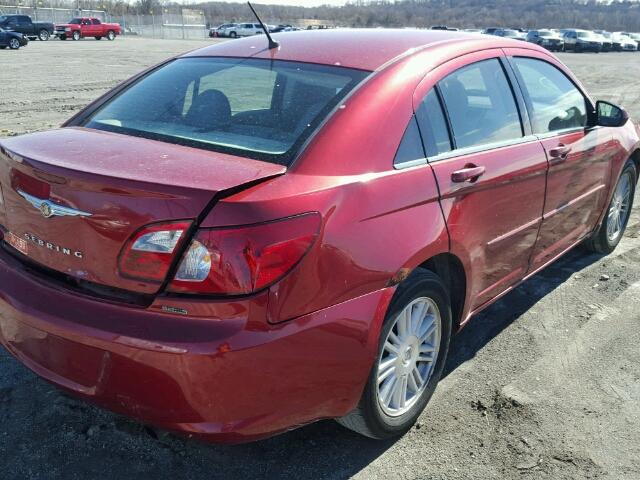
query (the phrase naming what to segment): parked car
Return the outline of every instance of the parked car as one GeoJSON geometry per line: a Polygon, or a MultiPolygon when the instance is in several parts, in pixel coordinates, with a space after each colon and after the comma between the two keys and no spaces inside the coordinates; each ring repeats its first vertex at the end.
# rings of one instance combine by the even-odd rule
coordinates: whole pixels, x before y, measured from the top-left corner
{"type": "Polygon", "coordinates": [[[628,34],[621,32],[616,32],[612,34],[612,39],[616,48],[620,51],[638,51],[638,42],[632,39],[628,34]]]}
{"type": "Polygon", "coordinates": [[[13,50],[18,50],[22,46],[26,46],[29,42],[28,38],[24,36],[20,33],[6,30],[0,27],[0,49],[6,49],[7,47],[13,50]]]}
{"type": "Polygon", "coordinates": [[[500,28],[493,31],[492,35],[502,37],[509,38],[526,41],[526,34],[523,33],[515,29],[506,29],[500,28]]]}
{"type": "Polygon", "coordinates": [[[599,36],[590,31],[584,30],[567,30],[564,34],[564,39],[565,51],[573,51],[577,53],[588,51],[599,53],[602,49],[602,41],[599,36]]]}
{"type": "Polygon", "coordinates": [[[613,44],[610,32],[601,31],[595,30],[597,31],[593,31],[594,36],[600,40],[602,45],[601,52],[609,52],[613,50],[613,44]]]}
{"type": "Polygon", "coordinates": [[[287,24],[278,24],[280,25],[270,26],[269,29],[270,33],[276,33],[294,31],[298,30],[297,28],[291,25],[287,24]]]}
{"type": "Polygon", "coordinates": [[[636,49],[637,51],[640,45],[640,33],[625,33],[625,35],[636,43],[636,49]]]}
{"type": "Polygon", "coordinates": [[[237,23],[226,23],[214,28],[210,28],[209,35],[211,37],[228,37],[229,30],[237,27],[237,23]]]}
{"type": "Polygon", "coordinates": [[[431,30],[437,30],[454,31],[458,31],[458,28],[450,27],[449,27],[445,25],[435,25],[430,27],[431,30]]]}
{"type": "Polygon", "coordinates": [[[253,35],[264,34],[264,31],[259,23],[240,23],[235,26],[228,29],[227,32],[227,36],[231,38],[253,36],[253,35]]]}
{"type": "Polygon", "coordinates": [[[48,41],[54,30],[54,24],[47,22],[33,22],[29,16],[25,15],[0,15],[0,28],[1,28],[7,31],[12,31],[20,33],[29,39],[35,39],[37,38],[42,41],[48,41]]]}
{"type": "Polygon", "coordinates": [[[564,41],[561,35],[550,30],[530,30],[527,34],[526,39],[528,42],[536,44],[545,48],[551,51],[564,51],[564,41]]]}
{"type": "Polygon", "coordinates": [[[640,157],[640,132],[620,107],[593,101],[567,67],[540,46],[508,39],[429,30],[344,30],[287,33],[278,49],[256,48],[256,38],[210,46],[175,58],[127,81],[74,116],[62,128],[0,140],[0,342],[30,369],[73,394],[148,423],[210,440],[238,442],[259,438],[332,416],[349,428],[376,439],[401,435],[413,425],[432,395],[445,366],[451,336],[480,311],[580,243],[601,255],[613,251],[622,237],[632,207],[640,157]]]}
{"type": "Polygon", "coordinates": [[[121,34],[121,28],[119,24],[115,23],[102,23],[100,19],[84,17],[85,18],[73,18],[68,24],[56,25],[55,34],[61,40],[65,40],[69,38],[76,41],[86,37],[93,37],[97,40],[101,40],[102,38],[106,38],[110,41],[115,40],[116,36],[121,34]]]}

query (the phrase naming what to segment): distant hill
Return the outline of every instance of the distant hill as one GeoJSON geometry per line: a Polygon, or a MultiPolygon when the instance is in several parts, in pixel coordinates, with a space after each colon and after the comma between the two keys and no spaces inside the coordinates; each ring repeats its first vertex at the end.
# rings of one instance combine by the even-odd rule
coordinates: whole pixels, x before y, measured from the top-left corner
{"type": "MultiPolygon", "coordinates": [[[[640,32],[640,2],[635,1],[521,0],[407,0],[389,1],[380,0],[376,1],[353,1],[343,6],[299,7],[254,4],[267,23],[284,23],[303,24],[309,20],[344,27],[427,27],[441,24],[461,28],[500,26],[531,28],[536,27],[602,29],[613,31],[629,31],[640,32]]],[[[207,20],[213,24],[231,21],[252,20],[246,3],[205,2],[192,4],[188,6],[204,9],[207,20]]]]}

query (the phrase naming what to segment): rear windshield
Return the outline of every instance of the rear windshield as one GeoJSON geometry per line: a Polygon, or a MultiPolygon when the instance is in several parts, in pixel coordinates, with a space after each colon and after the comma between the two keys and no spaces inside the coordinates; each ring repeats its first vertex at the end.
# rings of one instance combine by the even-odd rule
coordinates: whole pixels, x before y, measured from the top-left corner
{"type": "Polygon", "coordinates": [[[314,129],[345,96],[370,73],[341,67],[259,59],[215,58],[194,57],[177,59],[147,75],[109,101],[83,123],[86,127],[148,138],[264,160],[288,165],[314,129]]]}

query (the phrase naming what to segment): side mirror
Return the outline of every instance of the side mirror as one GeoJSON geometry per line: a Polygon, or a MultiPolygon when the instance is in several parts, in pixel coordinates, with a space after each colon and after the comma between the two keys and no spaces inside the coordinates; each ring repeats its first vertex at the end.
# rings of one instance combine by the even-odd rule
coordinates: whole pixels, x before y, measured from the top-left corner
{"type": "Polygon", "coordinates": [[[598,126],[613,127],[620,127],[626,124],[629,118],[628,114],[624,109],[606,101],[600,100],[596,102],[596,123],[598,126]]]}

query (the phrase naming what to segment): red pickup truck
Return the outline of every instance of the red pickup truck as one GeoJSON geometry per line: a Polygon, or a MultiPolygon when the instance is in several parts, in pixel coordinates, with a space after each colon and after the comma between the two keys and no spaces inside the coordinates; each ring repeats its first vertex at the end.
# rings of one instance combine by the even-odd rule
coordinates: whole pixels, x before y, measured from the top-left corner
{"type": "Polygon", "coordinates": [[[79,40],[84,37],[94,37],[97,41],[105,37],[112,42],[121,32],[121,28],[119,24],[115,23],[102,23],[98,18],[73,18],[68,24],[56,25],[54,34],[61,40],[65,40],[68,38],[75,40],[79,40]]]}

